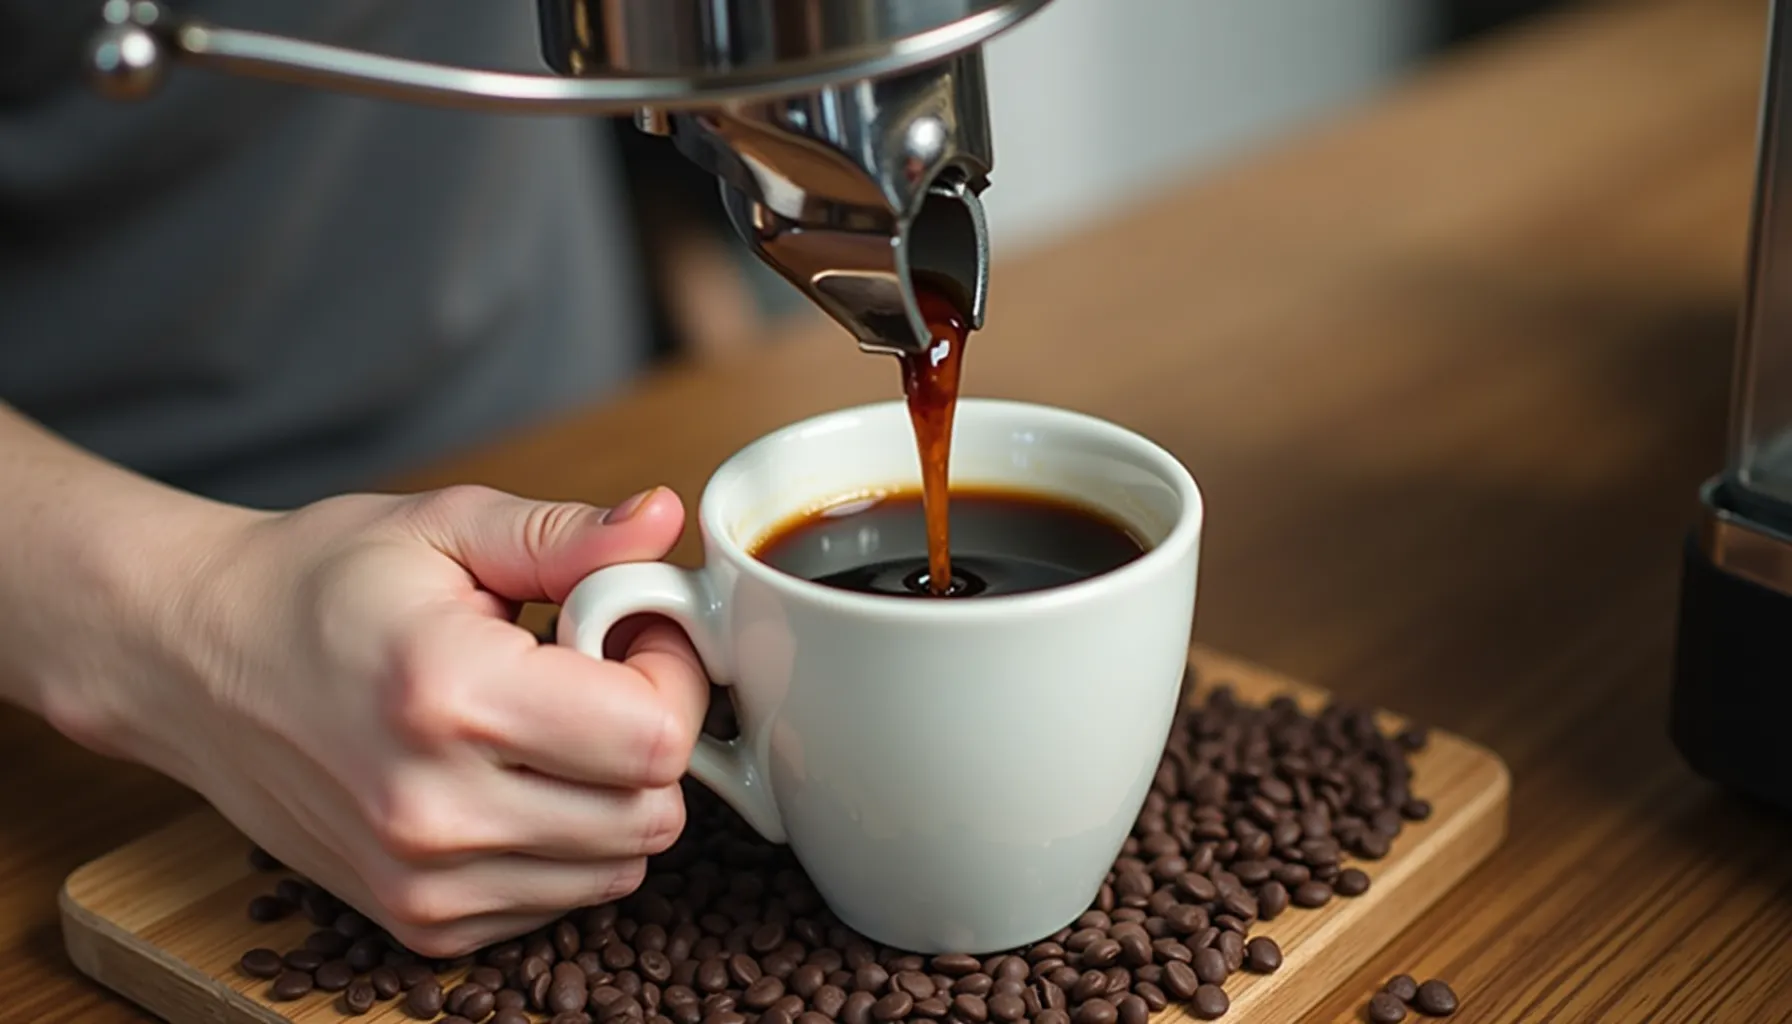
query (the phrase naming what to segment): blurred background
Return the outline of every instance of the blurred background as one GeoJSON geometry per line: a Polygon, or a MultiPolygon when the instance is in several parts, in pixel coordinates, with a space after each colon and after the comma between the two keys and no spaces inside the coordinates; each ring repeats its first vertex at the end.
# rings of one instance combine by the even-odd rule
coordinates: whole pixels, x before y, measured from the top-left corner
{"type": "MultiPolygon", "coordinates": [[[[1138,201],[1153,190],[1373,96],[1425,61],[1568,4],[1571,0],[1057,0],[1019,30],[998,39],[986,50],[998,162],[986,201],[997,258],[1055,240],[1119,205],[1138,201]],[[1077,124],[1074,146],[1062,127],[1077,124]]],[[[715,197],[715,184],[666,145],[619,123],[613,128],[636,204],[636,230],[653,269],[655,348],[660,357],[707,358],[745,347],[778,330],[785,317],[816,315],[789,286],[753,260],[727,229],[715,197]]]]}

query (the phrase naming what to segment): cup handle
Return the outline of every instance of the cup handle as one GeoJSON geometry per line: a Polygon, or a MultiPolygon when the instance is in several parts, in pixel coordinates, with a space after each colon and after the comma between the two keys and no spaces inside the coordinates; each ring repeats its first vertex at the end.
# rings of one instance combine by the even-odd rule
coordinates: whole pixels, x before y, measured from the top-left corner
{"type": "MultiPolygon", "coordinates": [[[[671,620],[687,633],[712,682],[731,686],[735,672],[727,643],[725,611],[706,574],[658,562],[621,564],[600,569],[579,582],[562,605],[557,631],[559,643],[601,660],[606,637],[618,622],[634,614],[660,614],[671,620]]],[[[701,734],[691,756],[690,775],[718,794],[767,840],[781,845],[788,840],[757,755],[758,745],[743,721],[739,737],[725,741],[701,734]]]]}

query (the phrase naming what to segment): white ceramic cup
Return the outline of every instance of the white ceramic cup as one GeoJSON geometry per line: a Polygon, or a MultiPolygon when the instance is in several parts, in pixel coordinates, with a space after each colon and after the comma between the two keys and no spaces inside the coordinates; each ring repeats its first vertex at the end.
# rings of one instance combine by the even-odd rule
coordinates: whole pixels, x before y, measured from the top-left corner
{"type": "Polygon", "coordinates": [[[578,584],[561,610],[559,641],[599,658],[609,629],[631,613],[662,613],[686,629],[715,683],[731,686],[741,736],[729,742],[702,740],[690,770],[770,841],[788,844],[840,921],[873,940],[918,953],[984,953],[1020,946],[1054,932],[1089,908],[1143,804],[1175,714],[1191,633],[1203,508],[1196,482],[1172,455],[1132,431],[1078,413],[1006,401],[966,399],[957,410],[951,463],[953,486],[992,485],[1073,499],[1109,513],[1149,543],[1148,553],[1114,571],[1054,589],[1004,596],[941,601],[843,591],[783,574],[747,554],[759,539],[792,517],[872,490],[917,487],[919,468],[911,424],[900,401],[843,410],[784,427],[734,454],[710,478],[698,510],[706,564],[696,571],[650,562],[604,568],[578,584]]]}

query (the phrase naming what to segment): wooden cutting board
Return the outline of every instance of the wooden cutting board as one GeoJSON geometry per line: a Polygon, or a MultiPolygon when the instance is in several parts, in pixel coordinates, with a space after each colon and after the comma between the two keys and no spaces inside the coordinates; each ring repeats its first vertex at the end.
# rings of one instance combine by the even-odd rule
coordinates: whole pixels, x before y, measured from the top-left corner
{"type": "MultiPolygon", "coordinates": [[[[83,866],[68,877],[60,899],[65,942],[75,964],[86,974],[174,1024],[197,1021],[249,1024],[410,1021],[395,1000],[362,1017],[345,1018],[333,1007],[338,996],[319,992],[292,1003],[271,1004],[263,995],[268,983],[241,977],[233,967],[242,952],[254,946],[294,949],[313,928],[300,916],[272,925],[251,923],[244,910],[251,897],[272,889],[269,876],[252,871],[246,857],[252,845],[221,817],[209,811],[191,815],[83,866]]],[[[1429,821],[1407,825],[1386,859],[1356,863],[1374,879],[1369,892],[1356,898],[1336,898],[1319,910],[1292,908],[1275,921],[1254,926],[1251,935],[1271,935],[1285,951],[1285,965],[1274,975],[1236,974],[1225,983],[1233,1007],[1224,1020],[1241,1024],[1281,1024],[1298,1018],[1494,851],[1505,835],[1509,778],[1504,764],[1493,754],[1456,736],[1434,731],[1429,746],[1414,757],[1413,790],[1435,806],[1429,821]]],[[[1286,692],[1313,709],[1325,702],[1324,692],[1199,647],[1191,653],[1199,695],[1217,683],[1230,683],[1241,698],[1256,703],[1286,692]]],[[[1189,1019],[1174,1007],[1158,1015],[1160,1024],[1189,1019]]],[[[1385,714],[1384,724],[1393,728],[1400,719],[1385,714]]]]}

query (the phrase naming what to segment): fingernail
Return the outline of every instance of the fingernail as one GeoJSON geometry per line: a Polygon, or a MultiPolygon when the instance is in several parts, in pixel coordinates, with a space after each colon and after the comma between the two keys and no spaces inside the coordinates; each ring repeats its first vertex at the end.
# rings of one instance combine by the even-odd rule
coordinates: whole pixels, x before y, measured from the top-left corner
{"type": "Polygon", "coordinates": [[[631,497],[604,513],[602,521],[605,525],[616,525],[626,522],[636,514],[661,488],[655,487],[631,497]]]}

